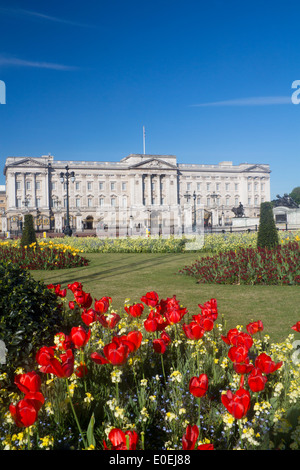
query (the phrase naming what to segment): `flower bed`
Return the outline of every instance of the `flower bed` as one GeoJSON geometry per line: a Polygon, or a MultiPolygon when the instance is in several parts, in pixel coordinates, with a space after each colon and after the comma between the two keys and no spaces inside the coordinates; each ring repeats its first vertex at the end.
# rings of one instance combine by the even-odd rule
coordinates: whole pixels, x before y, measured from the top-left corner
{"type": "Polygon", "coordinates": [[[290,242],[290,241],[271,250],[259,248],[248,248],[228,251],[196,260],[191,266],[186,266],[180,270],[180,273],[195,277],[199,283],[238,284],[291,285],[300,285],[300,254],[299,243],[296,241],[290,242]]]}
{"type": "Polygon", "coordinates": [[[18,243],[2,242],[0,245],[0,257],[2,262],[11,262],[24,269],[36,270],[40,269],[49,270],[70,268],[88,265],[88,260],[81,256],[78,250],[68,246],[60,244],[55,245],[51,243],[39,242],[38,244],[34,243],[29,246],[21,247],[18,243]]]}
{"type": "Polygon", "coordinates": [[[41,347],[36,353],[36,370],[18,370],[13,384],[5,384],[5,376],[1,375],[2,399],[6,388],[10,386],[9,402],[2,409],[0,446],[5,449],[64,449],[157,450],[270,449],[298,449],[300,442],[299,407],[300,373],[299,362],[295,353],[293,338],[300,330],[299,324],[291,325],[293,332],[283,344],[272,344],[263,332],[264,327],[260,319],[227,331],[215,299],[199,304],[196,312],[189,313],[175,296],[161,300],[156,292],[148,292],[135,303],[127,299],[119,311],[114,309],[111,298],[93,299],[79,281],[68,285],[68,291],[56,285],[48,286],[58,297],[74,320],[74,325],[67,331],[58,331],[52,342],[41,347]],[[67,292],[73,296],[67,301],[67,292]]]}
{"type": "Polygon", "coordinates": [[[108,238],[102,239],[95,237],[75,237],[57,238],[53,239],[53,244],[67,244],[86,253],[166,253],[172,253],[183,252],[185,248],[185,245],[189,240],[184,237],[177,238],[172,236],[167,238],[158,237],[158,236],[156,237],[137,237],[115,238],[108,238]]]}

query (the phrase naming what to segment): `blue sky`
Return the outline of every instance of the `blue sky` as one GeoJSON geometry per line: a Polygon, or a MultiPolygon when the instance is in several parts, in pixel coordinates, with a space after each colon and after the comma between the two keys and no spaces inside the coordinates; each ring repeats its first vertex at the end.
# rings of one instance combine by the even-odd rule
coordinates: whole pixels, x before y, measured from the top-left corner
{"type": "Polygon", "coordinates": [[[288,192],[300,184],[300,105],[292,104],[292,83],[300,78],[300,4],[294,1],[244,0],[176,1],[160,0],[58,1],[0,0],[0,79],[6,84],[6,104],[0,105],[0,184],[5,184],[3,168],[7,156],[39,156],[51,153],[57,159],[117,161],[131,153],[143,153],[143,125],[146,129],[146,154],[176,154],[178,162],[215,164],[226,159],[235,163],[269,163],[271,168],[271,197],[288,192]]]}

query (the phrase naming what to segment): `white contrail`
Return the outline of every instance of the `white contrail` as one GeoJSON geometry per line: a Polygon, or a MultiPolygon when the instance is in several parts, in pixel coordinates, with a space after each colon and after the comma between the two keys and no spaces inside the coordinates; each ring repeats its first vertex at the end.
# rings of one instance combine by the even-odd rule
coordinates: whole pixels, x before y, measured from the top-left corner
{"type": "Polygon", "coordinates": [[[262,97],[257,97],[243,98],[213,102],[203,103],[191,105],[193,107],[206,107],[237,106],[261,106],[276,105],[291,104],[291,97],[285,96],[266,96],[262,97]]]}
{"type": "Polygon", "coordinates": [[[68,71],[76,70],[79,68],[78,67],[61,64],[54,63],[48,62],[34,61],[26,60],[15,57],[1,57],[0,55],[0,66],[8,66],[27,67],[40,68],[51,69],[55,70],[68,71]]]}

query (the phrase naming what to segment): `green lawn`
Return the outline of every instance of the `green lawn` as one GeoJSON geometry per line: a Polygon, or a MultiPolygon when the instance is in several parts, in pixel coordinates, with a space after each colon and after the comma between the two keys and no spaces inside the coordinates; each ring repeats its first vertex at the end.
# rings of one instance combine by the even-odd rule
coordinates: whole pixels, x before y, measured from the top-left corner
{"type": "MultiPolygon", "coordinates": [[[[249,321],[262,320],[264,325],[264,332],[270,335],[271,341],[281,342],[292,332],[291,326],[300,320],[300,286],[248,286],[202,285],[197,284],[194,278],[177,274],[179,269],[194,262],[197,256],[195,253],[184,253],[172,254],[159,253],[151,254],[146,253],[132,254],[115,253],[95,254],[84,254],[90,261],[90,266],[80,268],[56,271],[32,271],[33,276],[37,279],[42,280],[47,284],[52,283],[60,283],[64,288],[69,283],[76,281],[82,282],[84,290],[97,299],[106,295],[112,297],[113,305],[117,311],[123,307],[125,298],[130,298],[132,303],[139,301],[141,296],[148,291],[156,291],[161,298],[176,296],[183,306],[187,307],[190,315],[199,313],[198,303],[202,303],[211,298],[217,298],[219,314],[224,315],[227,329],[240,325],[245,326],[249,321]]],[[[70,293],[67,298],[72,298],[70,293]]]]}

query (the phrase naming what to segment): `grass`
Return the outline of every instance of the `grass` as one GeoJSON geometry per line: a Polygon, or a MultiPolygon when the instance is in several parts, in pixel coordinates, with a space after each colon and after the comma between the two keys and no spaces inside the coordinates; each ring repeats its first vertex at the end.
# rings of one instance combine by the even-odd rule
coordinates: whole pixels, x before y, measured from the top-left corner
{"type": "Polygon", "coordinates": [[[300,286],[255,286],[233,285],[201,285],[196,283],[194,279],[188,276],[178,274],[179,269],[194,262],[198,255],[189,251],[189,253],[112,253],[98,254],[94,253],[85,255],[90,261],[89,266],[71,269],[65,269],[58,271],[32,271],[32,275],[39,280],[43,280],[46,284],[59,283],[64,287],[69,283],[76,281],[82,282],[84,291],[91,293],[92,297],[98,299],[104,296],[112,297],[112,304],[116,310],[121,309],[126,298],[130,298],[132,303],[139,301],[141,296],[147,292],[153,290],[157,292],[161,298],[176,296],[183,306],[187,307],[190,315],[199,313],[198,304],[216,297],[218,304],[219,314],[224,315],[227,329],[240,325],[246,326],[251,321],[262,320],[264,325],[264,332],[269,335],[272,342],[283,342],[287,336],[292,333],[291,326],[300,320],[300,286]]]}

